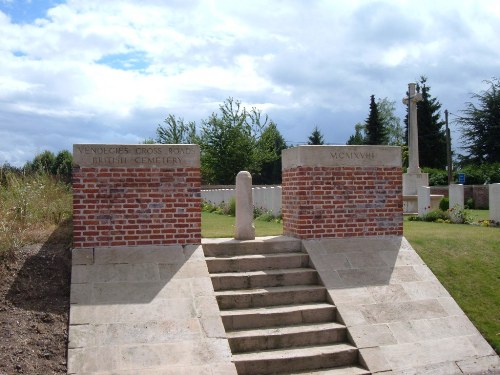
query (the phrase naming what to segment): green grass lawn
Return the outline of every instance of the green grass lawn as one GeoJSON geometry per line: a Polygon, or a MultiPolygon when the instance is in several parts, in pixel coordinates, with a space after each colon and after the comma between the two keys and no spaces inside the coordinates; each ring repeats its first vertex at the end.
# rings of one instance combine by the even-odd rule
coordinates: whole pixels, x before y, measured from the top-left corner
{"type": "Polygon", "coordinates": [[[492,228],[469,225],[419,222],[404,222],[404,234],[417,252],[483,335],[498,352],[500,352],[500,228],[492,228]]]}
{"type": "MultiPolygon", "coordinates": [[[[470,225],[418,222],[404,221],[404,234],[414,248],[484,336],[498,353],[500,349],[500,228],[493,228],[470,225]]],[[[202,212],[202,237],[233,237],[235,218],[216,214],[202,212]]],[[[282,235],[282,227],[281,223],[255,221],[256,231],[256,236],[282,235]]],[[[488,219],[488,210],[468,210],[470,214],[474,216],[474,221],[488,219]]]]}
{"type": "MultiPolygon", "coordinates": [[[[207,238],[214,238],[233,237],[234,233],[235,217],[206,212],[202,212],[202,237],[207,238]]],[[[254,221],[256,230],[256,237],[277,235],[281,235],[283,230],[281,223],[271,222],[257,220],[254,221]]]]}

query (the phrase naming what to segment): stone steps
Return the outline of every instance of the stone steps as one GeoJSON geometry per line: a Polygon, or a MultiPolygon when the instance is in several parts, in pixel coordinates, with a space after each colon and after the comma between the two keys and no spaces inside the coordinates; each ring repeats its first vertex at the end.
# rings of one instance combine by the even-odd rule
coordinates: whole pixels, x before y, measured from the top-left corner
{"type": "Polygon", "coordinates": [[[284,269],[244,272],[232,272],[211,274],[212,283],[215,291],[225,290],[244,289],[270,287],[282,286],[318,284],[319,278],[317,272],[310,268],[293,268],[291,269],[284,269]]]}
{"type": "Polygon", "coordinates": [[[370,373],[359,366],[358,349],[348,342],[347,328],[337,321],[337,308],[330,302],[326,288],[322,285],[315,269],[311,268],[308,255],[302,252],[300,241],[281,237],[254,241],[228,241],[218,245],[213,244],[203,245],[207,263],[226,334],[233,354],[233,360],[239,374],[336,374],[358,375],[370,373]]]}
{"type": "Polygon", "coordinates": [[[325,303],[316,303],[312,304],[291,305],[242,309],[221,310],[221,314],[223,323],[227,331],[246,329],[270,327],[277,327],[287,325],[293,325],[307,323],[316,323],[334,321],[336,316],[336,310],[335,306],[325,303]]]}
{"type": "Polygon", "coordinates": [[[307,254],[301,253],[278,253],[276,254],[259,254],[239,256],[221,257],[207,257],[206,260],[208,269],[210,273],[229,272],[242,272],[263,270],[280,268],[281,269],[298,268],[309,267],[309,258],[307,254]]]}
{"type": "Polygon", "coordinates": [[[322,370],[310,371],[306,370],[304,373],[303,371],[297,372],[285,372],[276,375],[370,375],[371,373],[367,370],[359,366],[341,366],[339,367],[326,369],[322,370]]]}
{"type": "Polygon", "coordinates": [[[314,302],[321,302],[326,300],[327,291],[325,287],[318,285],[293,285],[289,286],[284,286],[261,288],[217,291],[215,293],[220,309],[238,309],[255,307],[282,305],[299,304],[314,302]]]}
{"type": "Polygon", "coordinates": [[[358,355],[358,350],[354,346],[343,343],[338,344],[317,346],[293,348],[245,353],[233,354],[233,361],[235,364],[239,375],[252,374],[273,374],[281,372],[285,373],[292,368],[297,371],[310,370],[329,368],[336,366],[346,366],[356,362],[358,355]]]}
{"type": "Polygon", "coordinates": [[[322,345],[334,342],[341,342],[346,340],[347,331],[344,325],[333,322],[328,322],[324,323],[318,323],[256,329],[233,331],[227,332],[227,336],[232,352],[237,353],[243,352],[274,349],[318,345],[322,345]]]}
{"type": "Polygon", "coordinates": [[[262,238],[251,241],[228,240],[223,242],[215,241],[212,243],[208,240],[203,243],[203,249],[206,257],[229,256],[235,255],[239,256],[243,255],[268,254],[272,254],[288,252],[301,252],[302,248],[301,241],[290,237],[270,237],[266,238],[262,238]]]}

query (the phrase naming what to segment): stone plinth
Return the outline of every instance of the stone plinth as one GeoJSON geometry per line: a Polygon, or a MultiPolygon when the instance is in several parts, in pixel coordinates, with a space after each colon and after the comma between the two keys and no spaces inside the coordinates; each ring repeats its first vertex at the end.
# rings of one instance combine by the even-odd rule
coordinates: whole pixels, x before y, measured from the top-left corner
{"type": "Polygon", "coordinates": [[[403,173],[403,195],[418,195],[418,188],[421,186],[429,186],[429,181],[427,173],[403,173]]]}
{"type": "Polygon", "coordinates": [[[201,240],[200,155],[199,146],[195,145],[90,145],[74,145],[73,154],[73,182],[74,248],[88,248],[108,246],[134,246],[180,244],[198,244],[201,240]]]}
{"type": "Polygon", "coordinates": [[[282,207],[284,227],[284,234],[300,238],[402,235],[402,190],[401,151],[399,147],[381,146],[298,146],[283,151],[282,167],[283,171],[282,182],[282,207]]]}
{"type": "Polygon", "coordinates": [[[255,228],[253,222],[253,211],[252,188],[252,178],[250,173],[246,171],[240,171],[236,178],[236,200],[235,239],[242,240],[251,240],[255,239],[255,228]]]}
{"type": "MultiPolygon", "coordinates": [[[[409,215],[418,214],[418,195],[403,195],[403,211],[405,215],[409,215]]],[[[431,194],[430,199],[431,210],[435,210],[439,208],[440,201],[445,195],[431,194]]]]}
{"type": "Polygon", "coordinates": [[[489,187],[489,201],[490,219],[496,222],[500,222],[500,183],[495,183],[497,184],[490,184],[489,187]]]}

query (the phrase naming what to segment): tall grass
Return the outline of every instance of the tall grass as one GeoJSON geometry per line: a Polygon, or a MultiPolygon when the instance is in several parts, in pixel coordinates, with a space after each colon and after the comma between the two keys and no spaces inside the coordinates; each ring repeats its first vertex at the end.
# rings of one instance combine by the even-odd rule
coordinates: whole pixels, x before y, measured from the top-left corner
{"type": "Polygon", "coordinates": [[[46,231],[70,218],[72,214],[71,191],[69,186],[46,174],[25,175],[13,172],[3,173],[0,182],[0,260],[13,255],[17,249],[29,243],[35,242],[41,239],[46,231]]]}

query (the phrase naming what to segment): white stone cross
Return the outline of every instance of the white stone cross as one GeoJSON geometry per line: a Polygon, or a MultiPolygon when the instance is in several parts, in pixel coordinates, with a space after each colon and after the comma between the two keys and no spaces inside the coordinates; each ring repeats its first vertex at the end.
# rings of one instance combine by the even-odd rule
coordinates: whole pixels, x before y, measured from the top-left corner
{"type": "Polygon", "coordinates": [[[410,103],[409,108],[408,122],[409,136],[409,166],[407,172],[410,173],[420,173],[421,171],[419,165],[418,137],[417,112],[417,103],[423,99],[421,93],[416,93],[416,83],[409,83],[409,95],[403,99],[403,103],[407,105],[410,103]]]}

